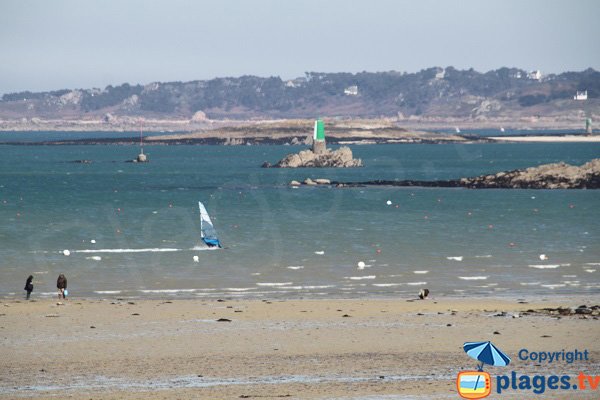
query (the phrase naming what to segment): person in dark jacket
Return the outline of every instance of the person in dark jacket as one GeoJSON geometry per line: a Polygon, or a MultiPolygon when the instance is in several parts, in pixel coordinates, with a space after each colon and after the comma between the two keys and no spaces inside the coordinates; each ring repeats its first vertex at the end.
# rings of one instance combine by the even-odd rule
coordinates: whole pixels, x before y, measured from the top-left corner
{"type": "Polygon", "coordinates": [[[24,289],[27,293],[26,299],[30,299],[31,292],[32,292],[34,287],[32,282],[33,280],[33,276],[31,275],[27,278],[26,283],[24,289]]]}
{"type": "Polygon", "coordinates": [[[65,299],[65,295],[64,292],[67,288],[67,280],[65,276],[61,273],[58,278],[57,280],[58,296],[59,299],[65,299]]]}

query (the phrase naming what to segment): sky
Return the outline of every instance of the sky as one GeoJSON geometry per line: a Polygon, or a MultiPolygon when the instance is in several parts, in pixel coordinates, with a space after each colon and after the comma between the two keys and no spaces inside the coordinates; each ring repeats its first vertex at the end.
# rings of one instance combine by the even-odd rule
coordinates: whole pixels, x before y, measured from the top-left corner
{"type": "Polygon", "coordinates": [[[505,66],[552,73],[583,70],[590,67],[600,71],[600,0],[222,0],[0,0],[0,94],[26,90],[35,91],[97,87],[103,88],[110,84],[200,80],[218,77],[247,75],[279,76],[285,79],[303,76],[305,72],[416,71],[435,66],[473,69],[483,72],[505,66]]]}

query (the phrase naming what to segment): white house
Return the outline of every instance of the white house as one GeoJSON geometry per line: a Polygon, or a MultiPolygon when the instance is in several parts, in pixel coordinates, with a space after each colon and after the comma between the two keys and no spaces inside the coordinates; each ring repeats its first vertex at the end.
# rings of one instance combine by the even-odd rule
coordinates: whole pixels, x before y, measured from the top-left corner
{"type": "Polygon", "coordinates": [[[576,94],[573,99],[576,100],[587,100],[588,98],[587,90],[583,91],[577,91],[576,94]]]}
{"type": "Polygon", "coordinates": [[[539,82],[542,78],[542,74],[540,70],[534,70],[536,71],[532,71],[528,74],[528,78],[534,80],[538,80],[539,82]]]}
{"type": "Polygon", "coordinates": [[[345,95],[354,96],[358,95],[358,89],[357,85],[353,85],[348,87],[344,90],[344,93],[345,95]]]}

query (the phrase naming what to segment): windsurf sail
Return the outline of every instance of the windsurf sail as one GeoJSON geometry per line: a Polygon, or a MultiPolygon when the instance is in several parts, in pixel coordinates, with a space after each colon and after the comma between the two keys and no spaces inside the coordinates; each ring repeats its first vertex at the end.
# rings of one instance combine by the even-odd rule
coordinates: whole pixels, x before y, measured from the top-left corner
{"type": "Polygon", "coordinates": [[[200,201],[199,204],[201,228],[201,236],[202,240],[207,246],[212,247],[222,247],[218,238],[217,233],[210,218],[206,209],[200,201]]]}

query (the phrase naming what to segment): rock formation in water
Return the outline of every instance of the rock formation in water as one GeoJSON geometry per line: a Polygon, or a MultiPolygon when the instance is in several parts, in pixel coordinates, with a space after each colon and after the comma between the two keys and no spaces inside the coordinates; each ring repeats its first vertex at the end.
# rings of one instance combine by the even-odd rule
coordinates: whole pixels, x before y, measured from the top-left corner
{"type": "Polygon", "coordinates": [[[567,164],[563,162],[558,163],[541,165],[541,166],[498,173],[493,175],[485,175],[472,178],[466,178],[460,179],[460,186],[474,188],[502,188],[559,189],[586,188],[595,189],[600,188],[600,159],[595,159],[579,167],[567,164]]]}
{"type": "Polygon", "coordinates": [[[328,149],[322,154],[316,154],[311,150],[303,150],[296,154],[290,154],[285,157],[276,164],[272,166],[263,163],[263,167],[286,168],[295,168],[316,167],[321,168],[325,167],[342,168],[359,167],[363,166],[361,159],[354,159],[351,148],[345,146],[335,150],[328,149]]]}
{"type": "Polygon", "coordinates": [[[385,180],[378,180],[363,182],[333,182],[337,187],[368,186],[411,186],[434,187],[462,187],[475,189],[480,188],[490,188],[541,189],[600,189],[600,159],[595,159],[581,166],[573,166],[563,162],[516,170],[501,172],[493,174],[455,180],[431,181],[405,180],[401,181],[385,180]]]}

